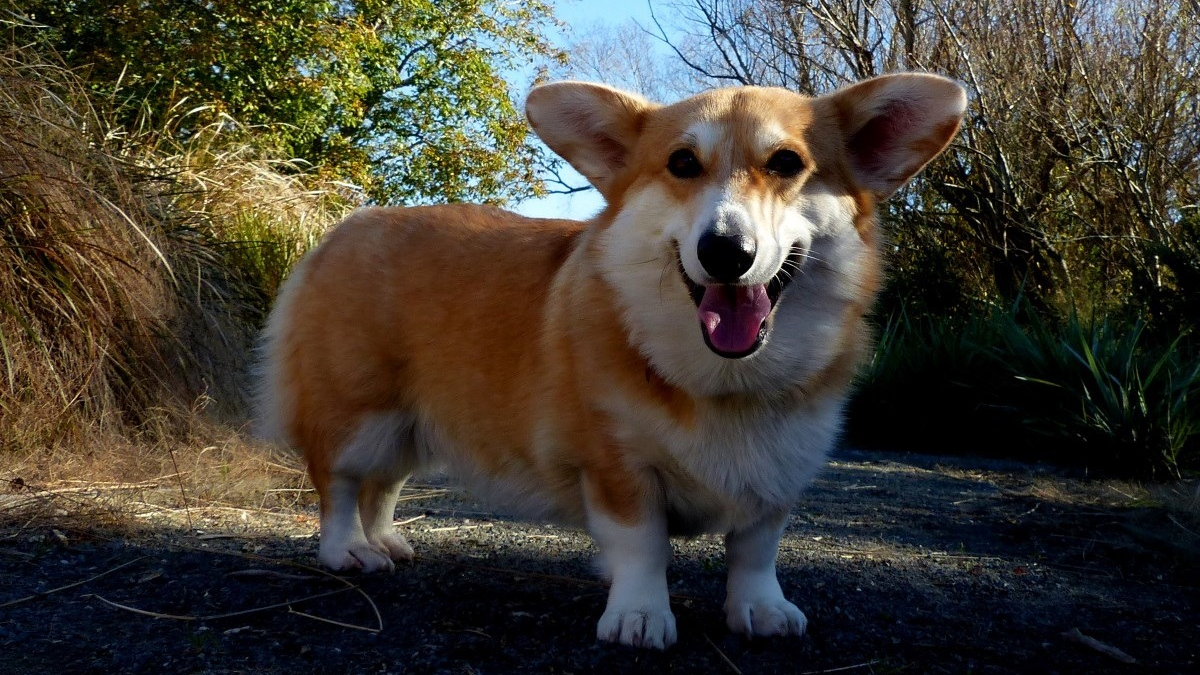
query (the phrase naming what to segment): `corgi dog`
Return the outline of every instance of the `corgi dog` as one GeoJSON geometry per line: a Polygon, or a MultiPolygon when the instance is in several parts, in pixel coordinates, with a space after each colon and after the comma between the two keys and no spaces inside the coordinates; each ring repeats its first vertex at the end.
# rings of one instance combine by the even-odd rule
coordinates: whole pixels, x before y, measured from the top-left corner
{"type": "Polygon", "coordinates": [[[667,106],[596,83],[563,82],[540,85],[529,93],[525,112],[536,134],[602,192],[607,206],[589,222],[526,218],[494,207],[467,205],[363,209],[348,217],[296,266],[283,286],[265,328],[258,412],[265,433],[301,450],[320,500],[319,562],[335,570],[389,571],[415,552],[392,524],[398,494],[409,475],[431,466],[444,467],[469,489],[530,517],[553,518],[586,528],[598,546],[602,571],[611,583],[597,639],[662,650],[678,639],[666,578],[673,536],[724,535],[727,565],[726,624],[747,636],[802,635],[807,618],[783,595],[774,564],[789,512],[836,442],[851,376],[871,343],[864,320],[882,280],[881,238],[875,207],[944,149],[958,130],[967,100],[961,86],[940,76],[906,73],[869,79],[816,98],[781,89],[745,87],[712,90],[667,106]]]}

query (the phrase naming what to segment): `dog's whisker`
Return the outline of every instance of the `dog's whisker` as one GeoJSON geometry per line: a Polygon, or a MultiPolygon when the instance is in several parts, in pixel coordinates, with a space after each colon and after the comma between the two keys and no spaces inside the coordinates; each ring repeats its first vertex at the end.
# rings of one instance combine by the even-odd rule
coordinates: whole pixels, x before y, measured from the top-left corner
{"type": "Polygon", "coordinates": [[[676,266],[670,262],[672,261],[667,261],[661,272],[658,287],[660,304],[666,301],[664,293],[665,284],[670,277],[676,266]]]}
{"type": "Polygon", "coordinates": [[[635,261],[623,263],[626,266],[632,266],[648,264],[661,261],[664,259],[660,256],[640,261],[635,261]]]}

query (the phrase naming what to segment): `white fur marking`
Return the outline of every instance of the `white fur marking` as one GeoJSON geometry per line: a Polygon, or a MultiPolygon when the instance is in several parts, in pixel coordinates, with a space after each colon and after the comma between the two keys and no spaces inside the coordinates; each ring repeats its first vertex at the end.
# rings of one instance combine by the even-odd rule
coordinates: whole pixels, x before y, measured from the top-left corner
{"type": "Polygon", "coordinates": [[[361,481],[354,478],[334,475],[323,498],[320,529],[321,535],[318,556],[319,563],[333,570],[343,570],[360,567],[364,572],[394,571],[394,564],[386,549],[369,542],[363,529],[357,502],[361,481]]]}
{"type": "Polygon", "coordinates": [[[671,553],[665,518],[661,512],[647,514],[642,522],[629,526],[617,522],[589,504],[587,517],[589,531],[599,547],[603,571],[611,582],[606,608],[597,626],[597,638],[602,641],[617,642],[624,645],[665,649],[677,640],[676,621],[670,609],[666,572],[671,553]]]}
{"type": "Polygon", "coordinates": [[[784,597],[776,575],[775,563],[779,543],[786,517],[786,512],[770,515],[746,529],[732,531],[726,538],[726,558],[728,566],[726,612],[728,626],[732,631],[750,636],[771,636],[802,635],[806,628],[807,620],[803,613],[784,597]]]}
{"type": "Polygon", "coordinates": [[[765,156],[772,151],[778,148],[788,137],[788,135],[782,126],[773,120],[765,120],[759,122],[758,126],[755,128],[753,137],[754,141],[754,148],[759,155],[765,156]]]}
{"type": "Polygon", "coordinates": [[[415,459],[412,443],[413,416],[399,411],[372,414],[364,417],[350,441],[339,453],[332,469],[332,473],[363,477],[378,477],[395,481],[404,479],[412,470],[415,459]]]}
{"type": "Polygon", "coordinates": [[[695,143],[695,147],[702,161],[710,164],[716,156],[724,154],[720,152],[720,146],[725,138],[719,124],[713,121],[703,120],[695,123],[688,127],[685,133],[685,137],[695,143]]]}

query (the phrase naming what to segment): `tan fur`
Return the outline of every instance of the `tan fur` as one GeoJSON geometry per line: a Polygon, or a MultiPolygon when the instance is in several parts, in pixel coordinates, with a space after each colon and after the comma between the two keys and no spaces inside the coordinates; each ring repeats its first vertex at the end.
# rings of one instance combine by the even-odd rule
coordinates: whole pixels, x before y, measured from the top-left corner
{"type": "Polygon", "coordinates": [[[633,569],[620,558],[661,550],[667,533],[726,532],[731,550],[729,625],[752,634],[800,633],[804,618],[773,586],[773,550],[792,499],[816,471],[836,432],[844,393],[870,342],[863,319],[883,279],[874,205],[942,149],[958,127],[963,95],[953,83],[926,75],[876,79],[816,100],[779,89],[720,89],[665,107],[602,86],[567,83],[534,89],[527,104],[535,131],[602,190],[609,206],[591,222],[529,219],[490,207],[464,205],[360,211],[338,226],[289,278],[267,328],[261,409],[268,426],[303,452],[322,503],[322,562],[378,569],[412,552],[387,519],[395,491],[410,472],[446,462],[472,486],[488,489],[594,532],[615,585],[597,634],[603,639],[662,647],[674,641],[674,621],[654,570],[666,565],[656,552],[633,569]],[[716,203],[739,211],[761,246],[762,285],[797,246],[809,254],[764,323],[769,337],[757,354],[731,361],[705,348],[682,273],[700,285],[690,241],[714,218],[725,218],[716,203]],[[680,179],[665,169],[671,151],[694,149],[705,169],[699,177],[680,179]],[[805,162],[801,175],[782,178],[763,167],[779,149],[794,150],[805,162]],[[344,494],[357,495],[357,505],[346,506],[344,494]]]}
{"type": "Polygon", "coordinates": [[[546,392],[538,383],[546,363],[531,346],[560,339],[542,329],[543,303],[555,269],[562,263],[582,228],[567,221],[522,222],[509,214],[485,207],[451,206],[402,210],[365,209],[340,226],[305,263],[306,293],[296,301],[291,319],[292,330],[282,346],[298,404],[289,419],[288,437],[304,451],[317,485],[341,443],[363,414],[402,407],[418,407],[424,414],[440,420],[490,470],[511,462],[532,463],[527,440],[546,392]]]}

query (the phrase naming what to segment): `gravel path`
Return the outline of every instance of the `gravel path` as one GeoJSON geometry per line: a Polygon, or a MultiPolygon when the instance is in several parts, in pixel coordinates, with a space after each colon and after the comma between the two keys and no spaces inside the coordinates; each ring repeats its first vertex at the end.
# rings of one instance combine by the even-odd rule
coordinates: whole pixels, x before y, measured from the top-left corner
{"type": "Polygon", "coordinates": [[[779,557],[781,584],[809,619],[809,633],[802,639],[750,641],[728,634],[723,621],[723,552],[716,536],[675,542],[676,558],[669,574],[681,641],[663,654],[595,644],[594,629],[606,592],[591,572],[594,549],[585,535],[569,529],[505,519],[436,482],[413,488],[396,511],[419,557],[390,576],[340,578],[313,569],[316,545],[312,507],[268,513],[257,510],[190,513],[192,528],[144,513],[138,527],[68,515],[60,500],[40,502],[59,516],[51,525],[10,501],[0,503],[0,671],[6,673],[452,673],[465,675],[515,673],[1200,673],[1200,540],[1194,519],[1156,507],[1121,483],[1079,479],[1025,465],[844,451],[794,511],[779,557]]]}

